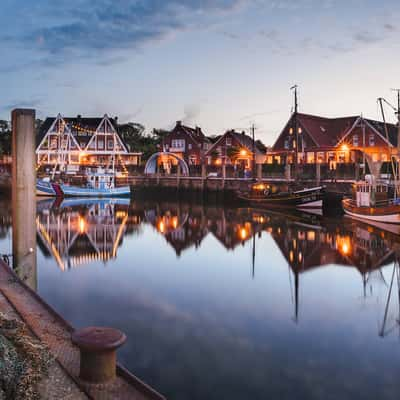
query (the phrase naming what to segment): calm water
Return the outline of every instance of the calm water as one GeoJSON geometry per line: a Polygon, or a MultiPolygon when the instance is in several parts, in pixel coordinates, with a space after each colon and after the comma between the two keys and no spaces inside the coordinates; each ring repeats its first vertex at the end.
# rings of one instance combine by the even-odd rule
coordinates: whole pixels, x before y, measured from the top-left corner
{"type": "MultiPolygon", "coordinates": [[[[138,376],[172,399],[391,399],[400,397],[400,347],[398,270],[394,268],[395,253],[400,244],[399,235],[341,217],[335,219],[307,214],[285,215],[248,209],[236,209],[180,203],[133,203],[102,201],[88,203],[41,201],[38,205],[37,225],[38,237],[38,292],[60,313],[77,328],[93,324],[117,327],[127,333],[128,342],[120,351],[120,360],[138,376]]],[[[5,200],[1,205],[0,249],[3,253],[11,250],[10,204],[5,200]]]]}

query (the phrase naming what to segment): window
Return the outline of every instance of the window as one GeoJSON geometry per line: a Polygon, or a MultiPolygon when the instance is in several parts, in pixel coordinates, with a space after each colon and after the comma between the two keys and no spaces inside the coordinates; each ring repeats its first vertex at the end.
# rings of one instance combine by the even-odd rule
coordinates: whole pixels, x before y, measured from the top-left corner
{"type": "Polygon", "coordinates": [[[315,162],[315,153],[313,152],[308,152],[307,155],[307,163],[311,164],[315,162]]]}
{"type": "Polygon", "coordinates": [[[108,140],[108,149],[111,150],[113,149],[114,145],[114,144],[113,140],[108,140]]]}
{"type": "Polygon", "coordinates": [[[381,161],[386,162],[388,161],[388,158],[386,153],[382,153],[381,156],[381,161]]]}
{"type": "Polygon", "coordinates": [[[289,130],[289,134],[292,135],[293,133],[293,128],[290,128],[289,130]]]}
{"type": "Polygon", "coordinates": [[[289,139],[285,139],[284,143],[284,147],[285,149],[289,149],[289,139]]]}
{"type": "Polygon", "coordinates": [[[195,165],[196,163],[196,156],[192,155],[189,157],[189,164],[191,165],[195,165]]]}
{"type": "Polygon", "coordinates": [[[226,146],[231,146],[232,144],[232,139],[229,137],[227,137],[226,140],[226,146]]]}
{"type": "Polygon", "coordinates": [[[353,135],[353,146],[358,147],[359,145],[359,139],[358,135],[353,135]]]}
{"type": "Polygon", "coordinates": [[[185,147],[185,140],[183,139],[173,139],[171,142],[171,147],[176,148],[184,149],[185,147]]]}
{"type": "Polygon", "coordinates": [[[209,144],[208,143],[204,143],[203,146],[204,150],[208,150],[209,146],[209,144]]]}
{"type": "Polygon", "coordinates": [[[369,146],[375,146],[375,136],[374,134],[370,134],[369,137],[369,146]]]}
{"type": "Polygon", "coordinates": [[[188,145],[188,149],[191,150],[192,149],[192,145],[190,142],[188,145]]]}
{"type": "Polygon", "coordinates": [[[324,163],[325,161],[325,153],[323,152],[318,152],[317,155],[317,162],[320,163],[324,163]]]}
{"type": "Polygon", "coordinates": [[[99,138],[97,140],[97,148],[100,149],[104,149],[104,140],[99,138]]]}

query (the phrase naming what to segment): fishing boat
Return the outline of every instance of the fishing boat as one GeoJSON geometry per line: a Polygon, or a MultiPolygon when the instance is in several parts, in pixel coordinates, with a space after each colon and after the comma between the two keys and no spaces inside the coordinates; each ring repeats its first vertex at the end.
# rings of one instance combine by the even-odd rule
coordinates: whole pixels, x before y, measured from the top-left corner
{"type": "Polygon", "coordinates": [[[253,205],[262,206],[286,208],[288,207],[309,208],[321,208],[323,205],[323,201],[325,193],[325,186],[318,186],[310,188],[304,188],[300,190],[290,191],[280,191],[276,188],[262,183],[258,183],[251,186],[250,190],[246,192],[239,192],[237,197],[253,205]]]}
{"type": "Polygon", "coordinates": [[[41,179],[37,179],[36,184],[36,194],[39,196],[53,197],[60,196],[63,194],[61,190],[60,185],[52,181],[49,177],[46,177],[41,179]]]}
{"type": "Polygon", "coordinates": [[[400,198],[395,198],[394,193],[396,192],[387,184],[375,184],[370,181],[361,181],[363,182],[358,182],[353,185],[353,194],[352,198],[343,199],[342,203],[345,213],[350,216],[355,218],[393,224],[400,224],[400,198]]]}
{"type": "Polygon", "coordinates": [[[114,170],[106,170],[99,167],[94,172],[90,170],[86,172],[87,183],[84,187],[66,184],[60,184],[61,190],[64,196],[69,197],[129,197],[131,193],[129,185],[117,187],[115,184],[115,174],[114,170]]]}
{"type": "MultiPolygon", "coordinates": [[[[358,182],[353,185],[353,189],[352,198],[342,199],[342,205],[346,214],[354,218],[391,224],[400,224],[400,190],[399,179],[400,177],[398,168],[400,157],[400,90],[397,89],[397,94],[398,108],[393,107],[389,102],[382,98],[378,99],[382,114],[385,129],[386,139],[391,153],[392,151],[389,145],[390,141],[383,106],[383,101],[395,110],[398,120],[398,143],[397,154],[393,154],[391,160],[392,173],[394,178],[393,182],[387,181],[383,182],[379,180],[380,164],[374,174],[365,176],[365,181],[358,182]]],[[[374,170],[374,163],[369,156],[367,158],[364,150],[364,156],[371,165],[369,169],[374,170]]]]}

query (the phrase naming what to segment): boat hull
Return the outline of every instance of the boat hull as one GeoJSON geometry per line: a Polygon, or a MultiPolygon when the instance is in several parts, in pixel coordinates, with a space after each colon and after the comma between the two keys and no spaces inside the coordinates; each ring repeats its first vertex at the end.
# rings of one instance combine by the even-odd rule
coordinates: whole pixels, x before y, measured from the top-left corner
{"type": "Polygon", "coordinates": [[[351,217],[368,221],[374,221],[393,224],[400,224],[400,205],[389,205],[374,207],[358,206],[354,205],[350,199],[344,199],[342,202],[343,208],[345,213],[351,217]]]}
{"type": "Polygon", "coordinates": [[[36,192],[37,196],[54,197],[58,196],[62,196],[62,193],[58,184],[48,181],[40,179],[37,179],[36,186],[36,192]]]}
{"type": "Polygon", "coordinates": [[[308,208],[314,209],[323,207],[324,191],[322,187],[318,187],[313,189],[307,189],[289,194],[280,194],[262,197],[247,195],[238,195],[239,198],[257,206],[264,206],[282,208],[294,207],[303,209],[308,208]]]}
{"type": "Polygon", "coordinates": [[[107,189],[95,189],[87,187],[82,187],[66,185],[61,184],[60,187],[65,197],[96,197],[100,198],[105,197],[129,197],[131,193],[129,186],[125,186],[107,189]]]}

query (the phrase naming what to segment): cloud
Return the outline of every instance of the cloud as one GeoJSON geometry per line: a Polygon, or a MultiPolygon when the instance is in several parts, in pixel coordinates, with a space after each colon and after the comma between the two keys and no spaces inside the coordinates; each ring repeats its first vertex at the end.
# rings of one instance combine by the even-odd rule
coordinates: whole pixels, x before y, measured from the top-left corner
{"type": "Polygon", "coordinates": [[[223,13],[232,12],[249,0],[109,0],[98,0],[94,3],[90,0],[80,0],[60,1],[55,4],[47,0],[38,0],[36,6],[25,11],[29,15],[31,22],[23,32],[17,31],[2,36],[3,40],[12,41],[19,44],[23,47],[30,46],[48,57],[44,60],[53,60],[56,64],[69,58],[80,57],[98,57],[103,54],[121,49],[129,49],[134,50],[149,42],[161,40],[177,32],[187,30],[207,23],[207,20],[223,13]]]}
{"type": "Polygon", "coordinates": [[[24,100],[14,101],[2,107],[3,110],[12,110],[16,108],[36,108],[42,103],[42,99],[36,98],[29,101],[24,100]]]}
{"type": "Polygon", "coordinates": [[[368,44],[375,43],[382,40],[384,38],[381,36],[379,36],[369,31],[363,30],[365,31],[361,31],[357,32],[353,35],[353,39],[357,42],[364,44],[368,44]]]}

